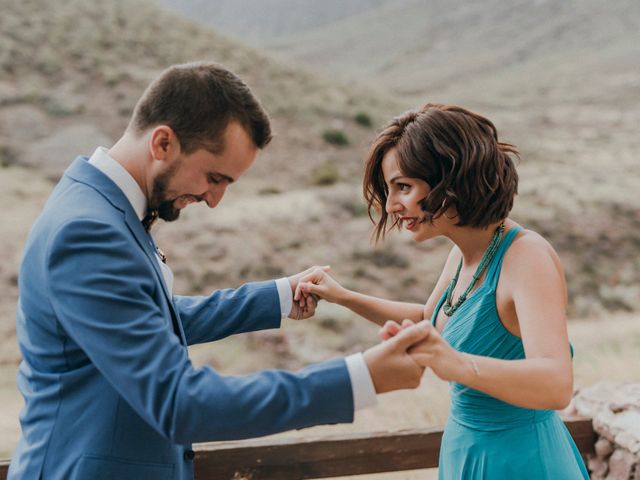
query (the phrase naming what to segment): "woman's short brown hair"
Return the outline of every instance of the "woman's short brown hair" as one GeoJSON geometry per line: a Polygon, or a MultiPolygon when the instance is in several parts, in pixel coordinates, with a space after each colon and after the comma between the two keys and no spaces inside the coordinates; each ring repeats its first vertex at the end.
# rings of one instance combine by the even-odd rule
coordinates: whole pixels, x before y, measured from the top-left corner
{"type": "Polygon", "coordinates": [[[484,228],[506,218],[512,208],[514,197],[517,193],[518,177],[512,157],[519,157],[517,148],[511,144],[499,142],[496,129],[492,122],[477,114],[457,106],[436,104],[426,104],[420,109],[407,112],[393,120],[376,138],[367,157],[363,185],[364,197],[368,204],[369,217],[375,225],[374,234],[376,240],[383,238],[386,232],[397,225],[397,220],[387,229],[389,215],[385,210],[388,192],[382,169],[382,160],[388,151],[395,148],[400,170],[406,177],[423,179],[432,189],[420,204],[427,221],[431,222],[452,206],[457,210],[457,225],[484,228]],[[371,210],[380,210],[380,218],[376,222],[371,210]]]}
{"type": "Polygon", "coordinates": [[[188,154],[202,148],[217,154],[223,150],[222,135],[231,120],[239,122],[250,136],[257,148],[263,149],[272,138],[269,118],[259,102],[245,83],[233,73],[222,66],[214,63],[199,62],[172,66],[167,69],[149,85],[136,106],[129,126],[138,134],[158,125],[166,125],[172,128],[179,140],[181,149],[188,154]]]}

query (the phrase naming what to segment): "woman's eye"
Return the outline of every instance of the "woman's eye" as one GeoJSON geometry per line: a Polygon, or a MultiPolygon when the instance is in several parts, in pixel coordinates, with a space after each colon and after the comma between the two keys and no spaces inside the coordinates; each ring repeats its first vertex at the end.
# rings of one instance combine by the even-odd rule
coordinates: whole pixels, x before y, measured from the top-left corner
{"type": "Polygon", "coordinates": [[[213,184],[219,184],[220,182],[220,181],[217,177],[213,176],[209,176],[208,181],[213,184]]]}
{"type": "Polygon", "coordinates": [[[400,183],[397,184],[399,190],[402,191],[406,191],[411,187],[408,184],[400,183]]]}

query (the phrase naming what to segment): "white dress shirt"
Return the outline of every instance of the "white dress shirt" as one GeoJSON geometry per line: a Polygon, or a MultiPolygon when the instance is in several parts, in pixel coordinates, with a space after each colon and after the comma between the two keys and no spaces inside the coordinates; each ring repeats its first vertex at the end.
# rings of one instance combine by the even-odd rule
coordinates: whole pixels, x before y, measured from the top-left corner
{"type": "MultiPolygon", "coordinates": [[[[139,185],[123,166],[111,157],[105,147],[98,147],[88,161],[113,181],[122,191],[132,206],[141,222],[147,212],[147,200],[139,185]]],[[[356,353],[345,358],[351,382],[354,402],[354,409],[356,410],[376,404],[376,394],[370,374],[362,353],[356,353]]],[[[291,287],[287,277],[275,280],[279,297],[281,314],[283,318],[287,317],[292,309],[293,303],[291,287]]],[[[161,260],[156,251],[156,259],[160,266],[168,291],[173,292],[173,273],[169,266],[161,260]]]]}

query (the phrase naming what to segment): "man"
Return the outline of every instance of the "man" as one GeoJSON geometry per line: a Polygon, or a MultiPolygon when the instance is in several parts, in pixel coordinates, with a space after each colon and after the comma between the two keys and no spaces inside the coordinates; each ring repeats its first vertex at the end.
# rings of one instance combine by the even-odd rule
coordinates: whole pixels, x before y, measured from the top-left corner
{"type": "Polygon", "coordinates": [[[361,354],[313,365],[297,373],[272,370],[246,376],[223,376],[209,367],[194,369],[188,358],[187,345],[212,341],[235,333],[279,327],[282,316],[309,317],[316,307],[311,299],[293,304],[292,295],[302,274],[275,281],[251,283],[234,290],[217,291],[205,298],[172,295],[173,276],[146,229],[156,216],[172,222],[189,203],[203,201],[212,209],[219,203],[228,185],[238,180],[271,138],[269,119],[247,86],[230,72],[214,64],[191,64],[171,67],[149,86],[136,106],[128,129],[110,150],[98,148],[91,158],[76,158],[57,185],[28,237],[20,275],[20,295],[17,318],[17,335],[23,357],[17,380],[26,404],[21,416],[22,435],[10,466],[9,479],[189,479],[193,477],[191,442],[247,438],[324,423],[351,422],[355,409],[375,402],[375,393],[418,386],[422,370],[405,351],[427,336],[419,326],[361,354]]]}

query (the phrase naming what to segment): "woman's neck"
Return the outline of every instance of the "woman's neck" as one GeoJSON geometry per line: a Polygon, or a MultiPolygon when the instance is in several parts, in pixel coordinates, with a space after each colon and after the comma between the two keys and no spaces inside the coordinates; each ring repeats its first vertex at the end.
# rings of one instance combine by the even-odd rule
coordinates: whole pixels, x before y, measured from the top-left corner
{"type": "MultiPolygon", "coordinates": [[[[445,235],[454,242],[461,252],[464,266],[470,266],[477,265],[481,260],[497,229],[501,222],[497,222],[490,225],[485,229],[466,227],[454,227],[445,235]]],[[[509,229],[514,223],[508,219],[504,221],[505,225],[505,231],[509,229]]]]}

